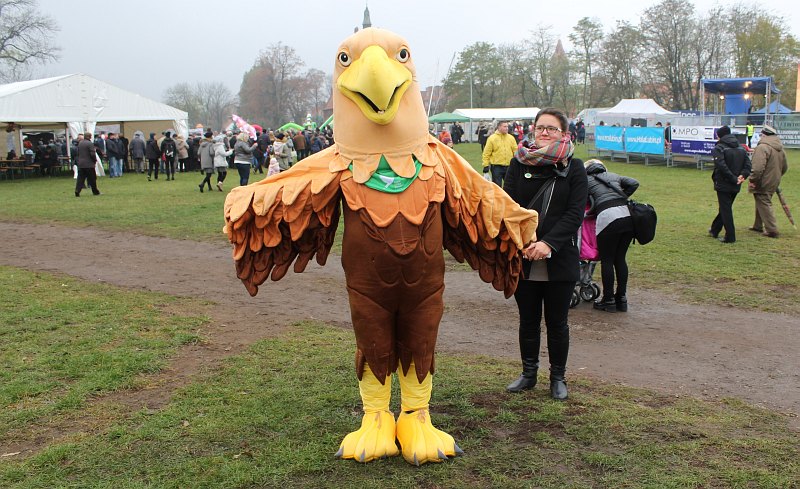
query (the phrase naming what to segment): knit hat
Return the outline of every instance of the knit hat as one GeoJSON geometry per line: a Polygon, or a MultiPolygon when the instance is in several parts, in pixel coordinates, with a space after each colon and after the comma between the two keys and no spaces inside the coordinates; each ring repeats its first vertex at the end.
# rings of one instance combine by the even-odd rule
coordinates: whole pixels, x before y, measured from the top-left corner
{"type": "Polygon", "coordinates": [[[213,136],[213,132],[210,130],[209,130],[205,132],[204,135],[205,138],[211,138],[213,136]]]}
{"type": "Polygon", "coordinates": [[[765,135],[776,135],[777,133],[776,129],[774,127],[765,124],[760,132],[765,135]]]}
{"type": "Polygon", "coordinates": [[[716,130],[717,137],[718,139],[731,134],[731,129],[726,125],[724,125],[716,130]]]}

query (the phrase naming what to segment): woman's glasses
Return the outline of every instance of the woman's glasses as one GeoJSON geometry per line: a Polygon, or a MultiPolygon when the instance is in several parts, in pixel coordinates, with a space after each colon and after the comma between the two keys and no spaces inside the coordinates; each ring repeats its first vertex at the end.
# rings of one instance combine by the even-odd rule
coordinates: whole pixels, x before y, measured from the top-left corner
{"type": "Polygon", "coordinates": [[[553,134],[558,133],[563,131],[559,128],[554,126],[535,126],[534,128],[535,132],[539,134],[544,133],[553,134]]]}

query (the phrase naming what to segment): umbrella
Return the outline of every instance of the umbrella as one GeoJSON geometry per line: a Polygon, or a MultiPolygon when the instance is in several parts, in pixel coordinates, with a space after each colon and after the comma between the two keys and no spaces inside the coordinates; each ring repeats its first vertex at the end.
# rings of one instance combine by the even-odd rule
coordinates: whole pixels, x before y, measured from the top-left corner
{"type": "Polygon", "coordinates": [[[782,191],[778,187],[777,192],[780,202],[787,217],[794,228],[797,229],[795,222],[788,205],[783,195],[782,191]]]}

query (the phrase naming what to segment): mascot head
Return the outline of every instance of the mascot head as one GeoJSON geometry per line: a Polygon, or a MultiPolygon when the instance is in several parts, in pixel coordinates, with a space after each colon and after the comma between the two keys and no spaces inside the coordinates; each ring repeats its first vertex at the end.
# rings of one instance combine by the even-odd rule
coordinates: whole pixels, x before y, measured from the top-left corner
{"type": "Polygon", "coordinates": [[[412,52],[404,38],[388,31],[374,28],[367,28],[356,33],[344,40],[337,50],[333,79],[334,90],[333,100],[336,142],[345,148],[365,153],[376,153],[396,151],[406,146],[417,144],[427,136],[427,119],[417,82],[412,52]]]}

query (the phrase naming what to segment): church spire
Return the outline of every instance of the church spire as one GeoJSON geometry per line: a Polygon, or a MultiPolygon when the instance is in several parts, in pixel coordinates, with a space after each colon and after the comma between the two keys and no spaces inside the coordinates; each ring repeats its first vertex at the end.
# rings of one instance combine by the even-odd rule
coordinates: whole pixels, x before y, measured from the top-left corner
{"type": "Polygon", "coordinates": [[[365,6],[364,16],[362,24],[362,28],[366,29],[372,26],[370,18],[370,14],[369,12],[368,5],[365,6]]]}

